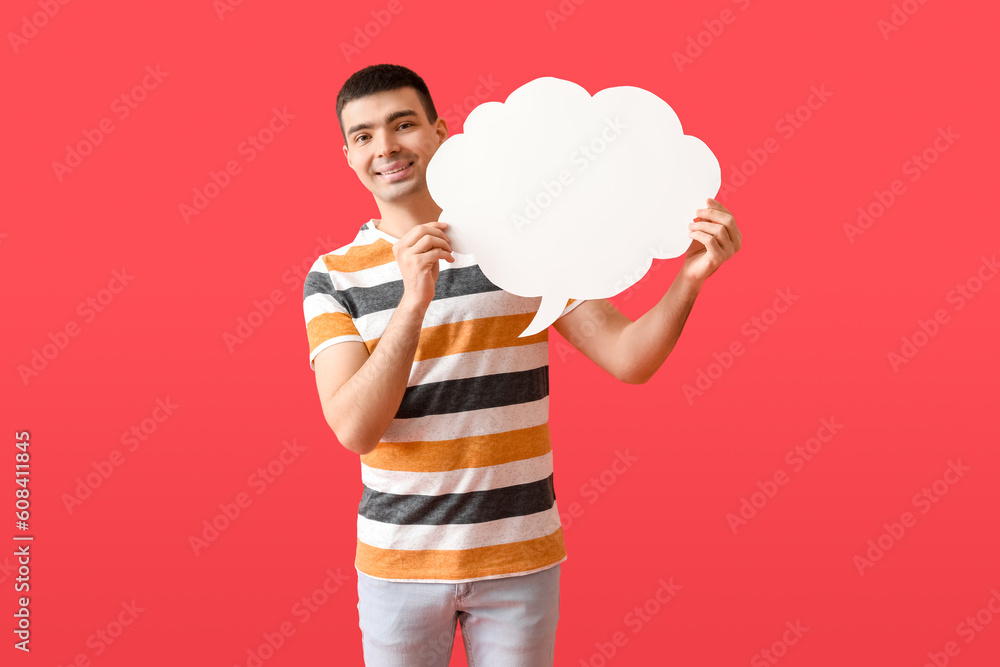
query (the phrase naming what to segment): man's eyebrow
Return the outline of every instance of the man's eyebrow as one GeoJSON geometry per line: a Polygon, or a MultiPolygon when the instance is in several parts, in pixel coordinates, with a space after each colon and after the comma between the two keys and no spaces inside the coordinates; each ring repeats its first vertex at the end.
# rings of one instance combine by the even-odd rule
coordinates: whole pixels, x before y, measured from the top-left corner
{"type": "MultiPolygon", "coordinates": [[[[401,117],[408,116],[417,116],[416,112],[410,109],[404,109],[391,112],[385,119],[385,124],[388,124],[401,117]]],[[[374,128],[371,123],[363,123],[352,126],[347,133],[349,136],[360,130],[365,129],[369,130],[374,128]]]]}

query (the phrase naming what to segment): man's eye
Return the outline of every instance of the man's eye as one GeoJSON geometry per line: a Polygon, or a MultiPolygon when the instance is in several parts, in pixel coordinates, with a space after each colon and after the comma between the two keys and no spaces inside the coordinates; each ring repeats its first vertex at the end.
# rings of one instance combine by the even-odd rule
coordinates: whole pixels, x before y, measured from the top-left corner
{"type": "Polygon", "coordinates": [[[411,122],[403,122],[399,127],[399,129],[401,129],[407,126],[411,126],[414,124],[411,122]]]}
{"type": "Polygon", "coordinates": [[[355,139],[356,142],[361,140],[362,138],[368,136],[363,134],[361,135],[357,135],[355,139]]]}

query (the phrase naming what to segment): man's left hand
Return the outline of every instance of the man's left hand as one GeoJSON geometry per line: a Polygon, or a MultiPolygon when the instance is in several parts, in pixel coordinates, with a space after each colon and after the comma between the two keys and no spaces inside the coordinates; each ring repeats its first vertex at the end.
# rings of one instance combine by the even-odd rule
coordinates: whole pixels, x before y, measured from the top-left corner
{"type": "Polygon", "coordinates": [[[681,271],[682,276],[695,287],[700,288],[704,281],[739,250],[742,244],[742,237],[734,217],[729,210],[716,200],[708,197],[708,208],[695,210],[698,217],[689,225],[689,235],[693,240],[686,252],[681,271]]]}

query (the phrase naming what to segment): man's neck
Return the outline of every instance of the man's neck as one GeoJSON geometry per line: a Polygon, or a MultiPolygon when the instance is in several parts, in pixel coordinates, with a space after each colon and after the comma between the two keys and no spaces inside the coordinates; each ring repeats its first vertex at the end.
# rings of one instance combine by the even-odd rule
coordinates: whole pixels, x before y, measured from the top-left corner
{"type": "Polygon", "coordinates": [[[419,206],[400,207],[384,203],[379,204],[381,218],[375,221],[377,229],[391,236],[400,239],[412,229],[418,225],[438,220],[442,210],[432,199],[419,206]]]}

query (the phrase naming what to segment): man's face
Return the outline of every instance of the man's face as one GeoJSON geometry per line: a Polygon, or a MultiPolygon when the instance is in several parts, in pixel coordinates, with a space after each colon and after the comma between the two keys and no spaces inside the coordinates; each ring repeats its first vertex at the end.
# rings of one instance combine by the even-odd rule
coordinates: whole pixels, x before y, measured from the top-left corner
{"type": "Polygon", "coordinates": [[[416,91],[409,86],[353,100],[343,107],[341,118],[346,134],[345,157],[361,181],[378,200],[398,203],[412,196],[429,196],[426,185],[426,167],[434,153],[447,137],[447,126],[440,116],[434,124],[429,123],[416,91]]]}

